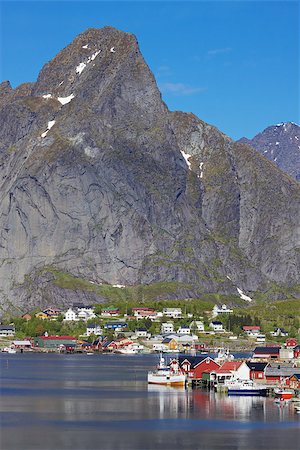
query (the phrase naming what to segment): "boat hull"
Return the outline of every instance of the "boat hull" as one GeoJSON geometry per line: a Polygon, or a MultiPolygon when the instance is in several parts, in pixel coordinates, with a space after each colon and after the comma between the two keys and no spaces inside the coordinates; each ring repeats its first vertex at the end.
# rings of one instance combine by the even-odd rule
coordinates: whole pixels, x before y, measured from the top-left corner
{"type": "Polygon", "coordinates": [[[166,385],[171,386],[185,386],[186,380],[186,379],[185,375],[180,375],[182,374],[176,375],[169,375],[171,376],[166,375],[162,375],[148,374],[148,384],[166,385]]]}
{"type": "Polygon", "coordinates": [[[293,392],[287,391],[278,391],[276,392],[275,390],[275,397],[281,399],[285,400],[289,400],[292,399],[293,395],[293,392]]]}
{"type": "Polygon", "coordinates": [[[245,396],[266,396],[267,394],[267,393],[266,389],[254,389],[250,390],[244,389],[228,389],[228,395],[245,396]]]}

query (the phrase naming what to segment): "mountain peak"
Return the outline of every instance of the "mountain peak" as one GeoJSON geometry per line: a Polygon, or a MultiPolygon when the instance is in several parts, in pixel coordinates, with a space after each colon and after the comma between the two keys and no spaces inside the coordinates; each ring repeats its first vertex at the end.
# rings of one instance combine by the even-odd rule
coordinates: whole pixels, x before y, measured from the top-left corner
{"type": "Polygon", "coordinates": [[[300,180],[300,126],[293,122],[282,122],[275,125],[271,125],[255,136],[251,139],[243,138],[240,141],[248,144],[261,153],[267,158],[272,161],[281,169],[293,177],[298,181],[300,180]]]}

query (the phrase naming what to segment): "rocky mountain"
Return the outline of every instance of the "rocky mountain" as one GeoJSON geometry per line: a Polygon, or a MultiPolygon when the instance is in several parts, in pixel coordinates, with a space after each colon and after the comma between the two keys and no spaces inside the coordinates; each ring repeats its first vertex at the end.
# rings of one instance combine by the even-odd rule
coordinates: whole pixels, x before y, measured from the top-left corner
{"type": "Polygon", "coordinates": [[[300,128],[297,124],[290,122],[286,123],[281,123],[274,126],[267,127],[264,131],[258,134],[252,139],[243,138],[239,141],[249,145],[258,151],[275,164],[282,170],[300,182],[300,128]]]}
{"type": "Polygon", "coordinates": [[[87,303],[117,298],[190,298],[225,297],[233,302],[266,295],[272,298],[298,294],[300,278],[300,185],[286,176],[264,157],[243,143],[236,143],[216,129],[191,114],[169,111],[162,99],[154,78],[141,54],[135,36],[109,27],[101,29],[88,29],[43,67],[36,82],[24,84],[13,90],[7,81],[0,85],[0,222],[1,226],[0,265],[0,302],[3,310],[15,307],[25,310],[38,305],[68,305],[75,300],[87,303]]]}

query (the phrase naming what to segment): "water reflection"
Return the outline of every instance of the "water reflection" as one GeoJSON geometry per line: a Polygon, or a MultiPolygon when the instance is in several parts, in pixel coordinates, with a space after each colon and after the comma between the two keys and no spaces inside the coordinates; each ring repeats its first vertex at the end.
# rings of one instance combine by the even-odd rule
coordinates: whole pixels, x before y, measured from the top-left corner
{"type": "Polygon", "coordinates": [[[112,355],[87,358],[83,355],[17,355],[1,373],[1,428],[1,450],[31,450],[35,448],[42,450],[126,449],[131,450],[206,449],[281,450],[285,448],[300,450],[300,416],[295,414],[291,404],[284,407],[275,404],[272,398],[258,397],[231,397],[207,391],[147,385],[146,374],[156,363],[154,356],[125,357],[112,355]]]}

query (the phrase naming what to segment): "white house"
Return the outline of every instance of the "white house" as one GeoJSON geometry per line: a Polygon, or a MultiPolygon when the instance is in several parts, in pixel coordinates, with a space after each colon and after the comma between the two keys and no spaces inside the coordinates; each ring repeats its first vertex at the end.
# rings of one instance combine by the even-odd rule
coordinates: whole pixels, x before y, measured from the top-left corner
{"type": "Polygon", "coordinates": [[[135,336],[138,338],[149,338],[151,337],[151,333],[148,332],[147,329],[143,328],[140,328],[135,330],[135,336]]]}
{"type": "Polygon", "coordinates": [[[201,321],[192,321],[190,325],[190,329],[193,330],[200,332],[204,332],[204,323],[201,321]]]}
{"type": "Polygon", "coordinates": [[[223,326],[222,322],[218,321],[212,321],[209,326],[216,332],[224,332],[223,326]]]}
{"type": "Polygon", "coordinates": [[[191,331],[189,327],[187,326],[182,326],[177,330],[177,334],[182,335],[190,335],[191,333],[191,331]]]}
{"type": "Polygon", "coordinates": [[[226,384],[227,381],[242,380],[250,380],[250,369],[245,361],[225,361],[220,368],[216,370],[216,377],[217,383],[222,384],[226,384]]]}
{"type": "Polygon", "coordinates": [[[180,308],[164,308],[163,311],[163,315],[167,317],[174,318],[181,318],[182,316],[182,309],[180,308]]]}
{"type": "Polygon", "coordinates": [[[65,314],[64,321],[78,321],[77,315],[75,311],[71,308],[69,308],[66,312],[65,314]]]}
{"type": "Polygon", "coordinates": [[[101,335],[103,330],[102,329],[100,325],[96,324],[89,324],[88,326],[87,324],[86,335],[87,336],[91,336],[89,335],[93,334],[98,336],[101,335]]]}
{"type": "Polygon", "coordinates": [[[166,334],[175,332],[174,331],[174,324],[171,322],[166,322],[161,324],[161,334],[166,334]]]}
{"type": "Polygon", "coordinates": [[[0,325],[0,337],[11,337],[15,335],[15,326],[13,325],[0,325]]]}
{"type": "Polygon", "coordinates": [[[228,308],[226,304],[222,304],[224,305],[216,305],[214,306],[212,311],[213,317],[215,317],[220,314],[225,314],[223,313],[229,314],[233,312],[233,310],[229,308],[228,308]]]}
{"type": "Polygon", "coordinates": [[[273,332],[270,332],[270,335],[275,336],[282,336],[280,337],[288,336],[288,332],[287,332],[282,328],[275,328],[273,332]]]}

